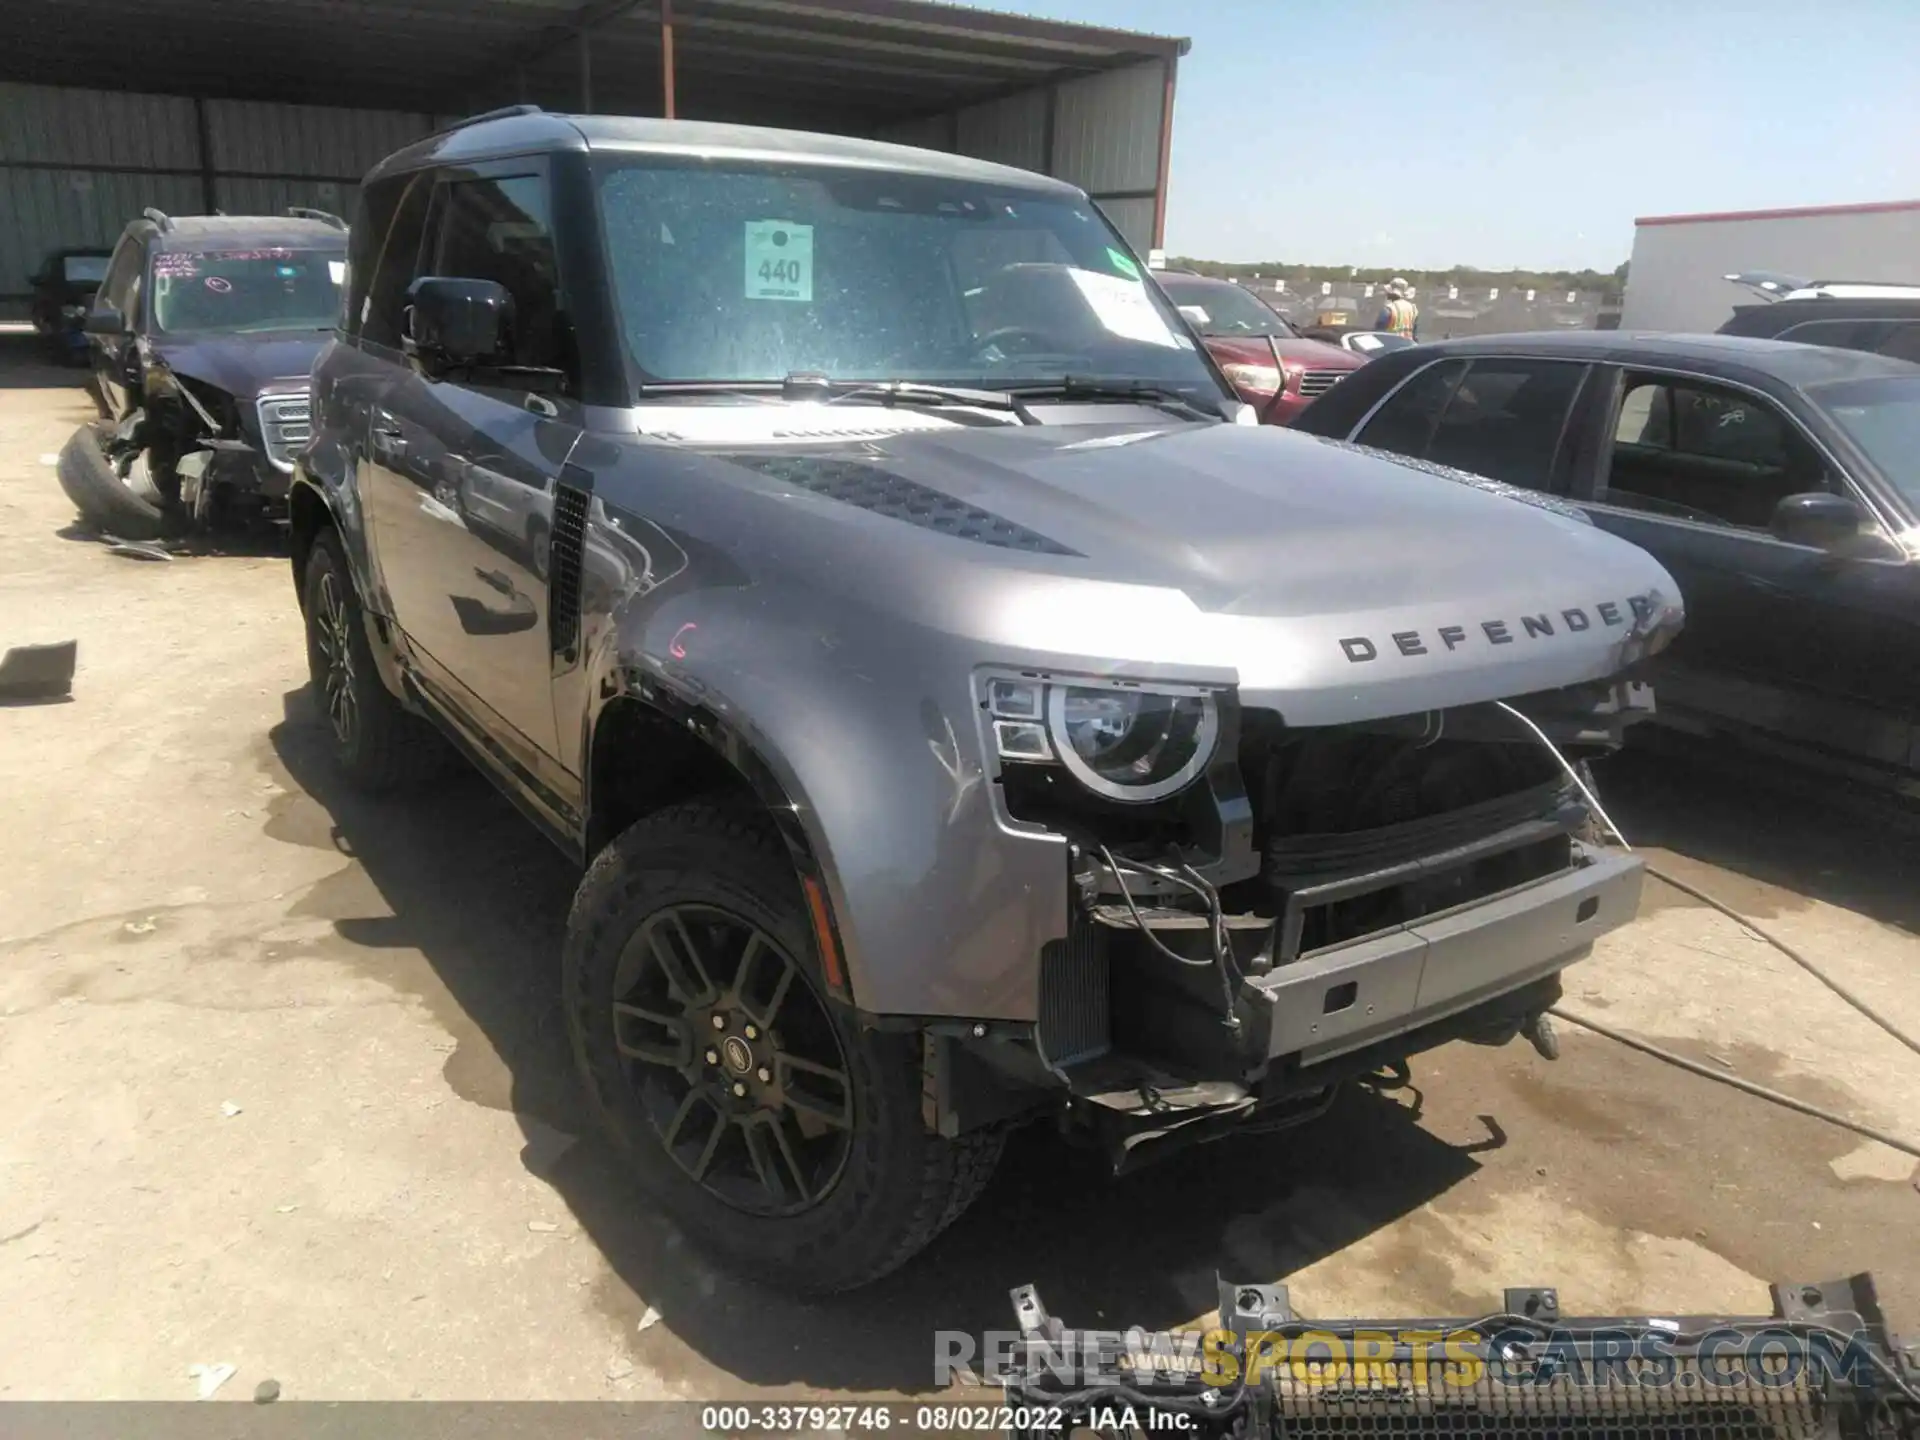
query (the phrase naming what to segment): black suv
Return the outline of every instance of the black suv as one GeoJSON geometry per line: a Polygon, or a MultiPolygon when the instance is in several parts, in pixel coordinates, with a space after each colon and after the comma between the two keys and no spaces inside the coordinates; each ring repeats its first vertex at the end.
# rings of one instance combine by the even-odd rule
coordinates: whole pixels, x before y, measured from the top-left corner
{"type": "Polygon", "coordinates": [[[276,511],[284,504],[294,448],[309,437],[308,375],[338,317],[347,241],[344,222],[323,212],[301,209],[282,216],[171,216],[151,209],[124,229],[85,321],[98,400],[109,426],[83,430],[68,446],[60,467],[60,480],[87,521],[123,538],[147,538],[245,506],[276,511]]]}
{"type": "Polygon", "coordinates": [[[1763,303],[1738,306],[1717,333],[1796,342],[1879,354],[1911,362],[1920,362],[1920,291],[1911,286],[1806,281],[1764,272],[1746,272],[1726,278],[1763,297],[1763,303]]]}
{"type": "Polygon", "coordinates": [[[91,300],[102,281],[111,251],[81,247],[58,250],[48,255],[39,269],[27,278],[31,293],[31,321],[51,357],[64,362],[83,363],[87,353],[87,338],[82,327],[91,300]]]}

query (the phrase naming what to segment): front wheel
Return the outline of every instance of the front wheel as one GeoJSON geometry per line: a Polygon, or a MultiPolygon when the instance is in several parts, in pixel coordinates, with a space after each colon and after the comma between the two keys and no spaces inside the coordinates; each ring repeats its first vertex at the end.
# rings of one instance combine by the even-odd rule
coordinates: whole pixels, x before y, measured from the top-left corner
{"type": "Polygon", "coordinates": [[[583,881],[570,914],[563,964],[566,1012],[577,1065],[593,1108],[650,1198],[717,1260],[758,1280],[802,1293],[840,1292],[879,1279],[922,1250],[979,1193],[999,1156],[997,1131],[946,1139],[928,1131],[922,1120],[918,1038],[861,1029],[853,1012],[824,993],[799,885],[777,837],[761,816],[704,802],[670,808],[640,821],[600,854],[583,881]]]}

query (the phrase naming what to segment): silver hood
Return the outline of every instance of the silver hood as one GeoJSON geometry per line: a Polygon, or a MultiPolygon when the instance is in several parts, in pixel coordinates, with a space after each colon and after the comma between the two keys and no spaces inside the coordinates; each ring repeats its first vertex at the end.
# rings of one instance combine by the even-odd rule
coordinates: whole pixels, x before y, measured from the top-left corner
{"type": "Polygon", "coordinates": [[[1155,424],[1136,427],[961,427],[868,439],[856,445],[755,447],[712,457],[788,502],[780,543],[816,573],[836,574],[901,614],[977,644],[981,658],[1085,671],[1237,683],[1246,702],[1274,706],[1294,724],[1338,723],[1551,689],[1613,674],[1645,647],[1648,631],[1679,628],[1678,588],[1654,558],[1546,499],[1533,504],[1459,473],[1407,465],[1372,451],[1260,426],[1155,424]]]}

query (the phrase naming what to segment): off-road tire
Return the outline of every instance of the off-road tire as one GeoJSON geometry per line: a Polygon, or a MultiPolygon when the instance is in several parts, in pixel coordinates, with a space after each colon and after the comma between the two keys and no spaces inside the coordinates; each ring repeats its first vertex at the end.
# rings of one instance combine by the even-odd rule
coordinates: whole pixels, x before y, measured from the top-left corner
{"type": "Polygon", "coordinates": [[[301,595],[310,678],[315,704],[328,737],[335,764],[356,788],[376,794],[428,780],[446,773],[454,756],[451,747],[428,723],[404,709],[382,680],[367,641],[364,617],[336,531],[324,528],[316,538],[307,558],[301,595]],[[326,631],[334,604],[344,609],[344,623],[340,627],[351,663],[348,680],[356,721],[345,738],[336,729],[330,705],[329,674],[331,666],[326,631]]]}
{"type": "Polygon", "coordinates": [[[78,428],[58,455],[57,479],[84,521],[96,530],[126,540],[160,539],[168,530],[162,509],[130,490],[117,473],[102,448],[99,430],[91,423],[78,428]]]}
{"type": "Polygon", "coordinates": [[[847,1159],[831,1190],[804,1212],[778,1217],[758,1216],[722,1203],[674,1162],[635,1098],[614,1043],[613,988],[622,950],[648,915],[672,905],[705,905],[728,911],[762,930],[797,960],[817,986],[819,963],[800,888],[783,846],[767,821],[747,807],[699,800],[665,809],[636,823],[598,855],[576,893],[568,923],[562,966],[566,1016],[577,1067],[591,1107],[647,1196],[708,1254],[733,1271],[797,1294],[847,1291],[878,1279],[910,1260],[975,1199],[993,1172],[1005,1136],[997,1129],[944,1139],[923,1124],[920,1037],[862,1029],[851,1007],[830,1000],[826,1007],[847,1059],[854,1121],[847,1159]]]}

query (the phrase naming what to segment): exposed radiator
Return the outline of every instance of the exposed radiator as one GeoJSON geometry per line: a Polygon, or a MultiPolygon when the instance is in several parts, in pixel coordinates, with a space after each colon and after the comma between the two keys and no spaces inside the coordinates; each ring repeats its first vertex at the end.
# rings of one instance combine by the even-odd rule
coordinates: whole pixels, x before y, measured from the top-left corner
{"type": "Polygon", "coordinates": [[[1110,1050],[1110,976],[1104,930],[1076,914],[1071,919],[1067,938],[1046,944],[1041,956],[1039,1037],[1044,1056],[1056,1066],[1100,1056],[1110,1050]]]}

